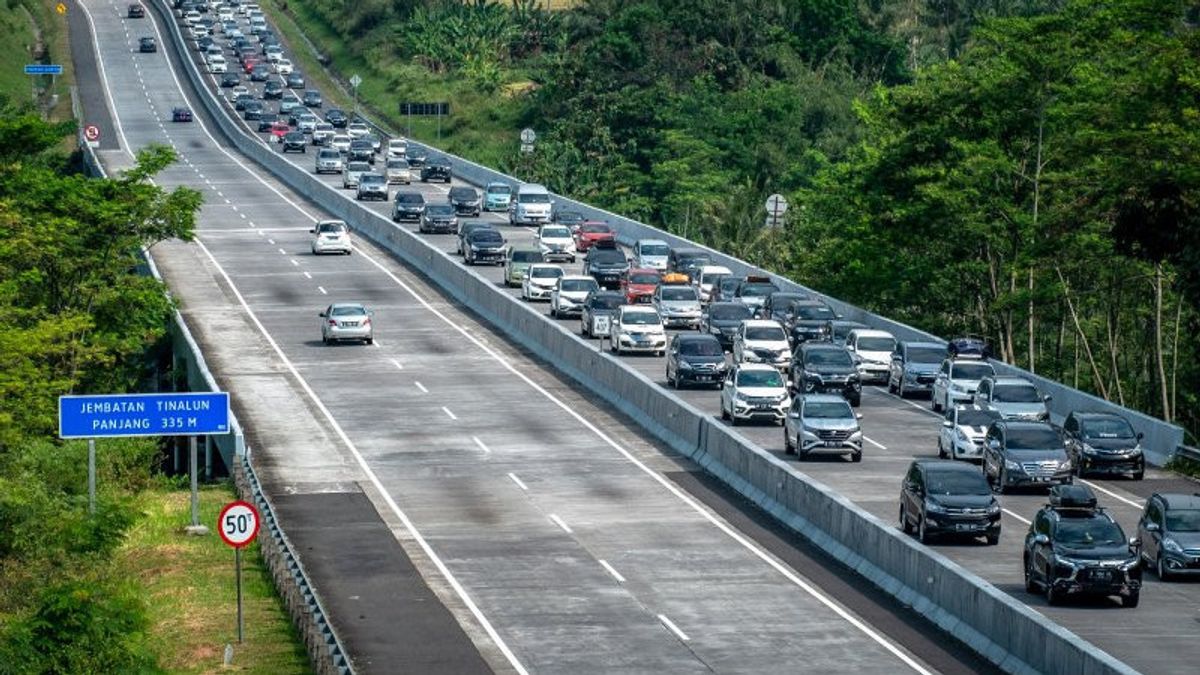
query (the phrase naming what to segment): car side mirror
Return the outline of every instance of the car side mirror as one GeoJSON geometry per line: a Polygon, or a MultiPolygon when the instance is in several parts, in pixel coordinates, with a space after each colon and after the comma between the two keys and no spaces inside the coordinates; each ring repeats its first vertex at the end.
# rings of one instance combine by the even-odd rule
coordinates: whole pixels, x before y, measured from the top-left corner
{"type": "Polygon", "coordinates": [[[1048,536],[1044,534],[1037,534],[1033,540],[1035,544],[1042,545],[1047,545],[1050,541],[1048,536]]]}
{"type": "Polygon", "coordinates": [[[1156,532],[1160,531],[1160,527],[1157,523],[1151,522],[1145,525],[1144,528],[1147,532],[1156,532]]]}
{"type": "Polygon", "coordinates": [[[1142,543],[1141,539],[1138,537],[1131,537],[1128,542],[1130,547],[1134,549],[1138,549],[1141,547],[1142,543]]]}
{"type": "Polygon", "coordinates": [[[1140,432],[1136,432],[1136,438],[1139,442],[1140,441],[1144,438],[1144,433],[1140,432]]]}
{"type": "Polygon", "coordinates": [[[942,425],[945,428],[953,428],[954,426],[953,422],[949,420],[943,420],[942,425]]]}
{"type": "Polygon", "coordinates": [[[1044,402],[1048,402],[1052,400],[1052,396],[1047,394],[1042,397],[1044,402]]]}
{"type": "Polygon", "coordinates": [[[723,387],[730,387],[732,384],[732,380],[728,379],[727,379],[723,381],[723,387]]]}
{"type": "Polygon", "coordinates": [[[1000,444],[998,440],[994,439],[990,439],[986,442],[988,447],[995,450],[1000,448],[1000,444]]]}
{"type": "Polygon", "coordinates": [[[863,414],[861,413],[855,413],[855,418],[858,420],[862,420],[863,418],[863,414]]]}
{"type": "Polygon", "coordinates": [[[790,411],[787,416],[790,418],[795,419],[799,419],[800,417],[799,413],[794,411],[790,411]]]}
{"type": "Polygon", "coordinates": [[[316,233],[316,231],[315,229],[311,229],[310,228],[309,233],[316,233]]]}

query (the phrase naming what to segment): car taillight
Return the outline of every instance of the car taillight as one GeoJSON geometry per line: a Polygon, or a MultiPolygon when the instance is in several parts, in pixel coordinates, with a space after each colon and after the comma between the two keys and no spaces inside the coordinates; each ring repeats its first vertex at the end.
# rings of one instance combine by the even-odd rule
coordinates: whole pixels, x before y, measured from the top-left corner
{"type": "Polygon", "coordinates": [[[330,326],[334,326],[335,328],[338,324],[337,321],[333,319],[329,319],[328,323],[329,323],[330,326]]]}
{"type": "Polygon", "coordinates": [[[363,321],[363,325],[365,326],[369,326],[371,323],[371,321],[369,317],[363,321]]]}

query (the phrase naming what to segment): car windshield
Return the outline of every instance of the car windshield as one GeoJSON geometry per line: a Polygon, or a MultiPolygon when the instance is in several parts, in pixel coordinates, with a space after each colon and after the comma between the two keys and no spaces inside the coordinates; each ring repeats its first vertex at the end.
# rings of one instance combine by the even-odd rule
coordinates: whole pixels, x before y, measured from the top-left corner
{"type": "Polygon", "coordinates": [[[945,352],[943,348],[927,347],[910,347],[907,353],[908,361],[914,363],[938,364],[945,358],[945,352]]]}
{"type": "Polygon", "coordinates": [[[1037,403],[1042,400],[1035,386],[1022,384],[1015,384],[1013,385],[998,385],[994,387],[992,398],[996,402],[1019,403],[1037,403]]]}
{"type": "Polygon", "coordinates": [[[547,239],[570,238],[570,233],[568,229],[564,227],[543,227],[541,233],[540,237],[547,239]]]}
{"type": "Polygon", "coordinates": [[[682,253],[677,255],[678,267],[696,267],[705,265],[711,263],[711,258],[708,254],[702,253],[682,253]]]}
{"type": "Polygon", "coordinates": [[[627,262],[622,252],[614,250],[596,249],[592,249],[595,251],[591,254],[591,258],[594,262],[602,264],[624,264],[627,262]]]}
{"type": "Polygon", "coordinates": [[[697,301],[697,296],[695,290],[689,287],[666,287],[661,290],[661,299],[667,301],[697,301]]]}
{"type": "Polygon", "coordinates": [[[794,311],[797,317],[803,320],[827,320],[836,318],[836,314],[829,308],[823,305],[801,305],[796,307],[794,311]]]}
{"type": "Polygon", "coordinates": [[[550,196],[545,193],[528,193],[517,196],[519,201],[524,204],[535,204],[550,203],[550,196]]]}
{"type": "Polygon", "coordinates": [[[364,162],[351,162],[347,168],[349,172],[363,172],[370,171],[370,165],[364,162]]]}
{"type": "Polygon", "coordinates": [[[850,331],[860,327],[852,323],[846,324],[834,324],[832,327],[832,334],[834,338],[844,342],[850,331]]]}
{"type": "Polygon", "coordinates": [[[1136,436],[1132,428],[1124,419],[1114,418],[1103,418],[1101,419],[1088,420],[1082,423],[1082,433],[1085,438],[1092,439],[1131,439],[1136,436]]]}
{"type": "Polygon", "coordinates": [[[962,426],[979,427],[986,427],[993,421],[1001,419],[1002,415],[997,411],[987,410],[972,410],[960,410],[957,419],[957,423],[962,426]]]}
{"type": "Polygon", "coordinates": [[[890,337],[862,337],[857,342],[857,349],[861,351],[882,352],[890,352],[894,350],[895,346],[895,339],[890,337]]]}
{"type": "Polygon", "coordinates": [[[643,244],[640,248],[640,254],[646,256],[666,256],[669,252],[669,247],[664,244],[643,244]]]}
{"type": "Polygon", "coordinates": [[[470,188],[463,188],[459,187],[457,188],[452,188],[449,194],[451,199],[460,200],[472,200],[477,199],[478,196],[474,189],[470,188]]]}
{"type": "Polygon", "coordinates": [[[844,401],[809,401],[804,406],[804,417],[818,419],[853,419],[854,415],[848,403],[844,401]]]}
{"type": "Polygon", "coordinates": [[[589,302],[589,308],[600,310],[614,310],[624,304],[624,299],[619,296],[605,295],[603,296],[593,296],[589,302]]]}
{"type": "Polygon", "coordinates": [[[340,233],[346,231],[346,226],[341,223],[322,223],[317,228],[319,233],[340,233]]]}
{"type": "Polygon", "coordinates": [[[513,252],[512,257],[512,262],[523,262],[527,263],[540,262],[543,260],[543,256],[539,251],[529,250],[518,250],[513,252]]]}
{"type": "Polygon", "coordinates": [[[753,284],[746,284],[741,287],[739,293],[743,297],[764,297],[778,290],[773,284],[755,283],[753,284]]]}
{"type": "Polygon", "coordinates": [[[419,194],[409,193],[402,193],[396,195],[395,201],[398,203],[411,204],[422,204],[424,201],[423,196],[419,194]]]}
{"type": "Polygon", "coordinates": [[[563,276],[564,273],[562,269],[557,267],[532,267],[530,274],[532,278],[557,278],[563,276]]]}
{"type": "Polygon", "coordinates": [[[567,292],[589,292],[598,288],[597,282],[592,279],[570,279],[561,282],[561,290],[567,292]]]}
{"type": "Polygon", "coordinates": [[[808,352],[806,356],[805,360],[808,365],[821,366],[841,366],[848,367],[852,365],[852,361],[849,353],[839,348],[835,349],[819,349],[808,352]]]}
{"type": "Polygon", "coordinates": [[[781,327],[775,326],[751,326],[746,328],[745,339],[749,340],[782,342],[787,340],[787,336],[781,327]]]}
{"type": "Polygon", "coordinates": [[[661,325],[661,320],[656,312],[625,312],[622,317],[621,321],[625,324],[636,325],[661,325]]]}
{"type": "Polygon", "coordinates": [[[652,273],[635,273],[629,275],[629,283],[633,284],[650,285],[657,284],[659,281],[659,275],[652,273]]]}
{"type": "Polygon", "coordinates": [[[497,243],[502,241],[503,239],[499,232],[489,229],[482,230],[478,230],[470,234],[472,241],[480,243],[497,243]]]}
{"type": "Polygon", "coordinates": [[[1113,546],[1125,543],[1125,537],[1121,529],[1113,522],[1105,518],[1096,517],[1079,519],[1069,518],[1063,518],[1059,520],[1055,533],[1055,540],[1059,543],[1076,548],[1090,548],[1098,546],[1113,546]]]}
{"type": "Polygon", "coordinates": [[[740,284],[742,280],[740,277],[726,276],[720,279],[718,283],[718,287],[723,294],[730,292],[740,284]]]}
{"type": "Polygon", "coordinates": [[[930,495],[965,495],[980,496],[990,494],[991,490],[981,472],[975,471],[930,471],[927,475],[927,490],[930,495]]]}
{"type": "Polygon", "coordinates": [[[580,231],[584,233],[597,234],[605,234],[613,232],[607,224],[585,224],[580,227],[580,231]]]}
{"type": "Polygon", "coordinates": [[[318,155],[320,159],[335,159],[340,158],[340,153],[335,150],[321,150],[318,155]]]}
{"type": "Polygon", "coordinates": [[[710,320],[729,321],[738,321],[751,318],[752,312],[749,307],[739,304],[727,304],[727,305],[710,306],[709,315],[710,320]]]}
{"type": "Polygon", "coordinates": [[[364,174],[361,179],[361,182],[365,184],[383,183],[387,181],[382,175],[376,174],[364,174]]]}
{"type": "Polygon", "coordinates": [[[1200,510],[1171,509],[1167,511],[1165,517],[1166,530],[1169,532],[1200,532],[1200,510]]]}
{"type": "Polygon", "coordinates": [[[724,352],[720,343],[714,339],[693,339],[691,340],[682,341],[679,350],[680,354],[692,356],[723,356],[724,352]]]}
{"type": "Polygon", "coordinates": [[[978,380],[994,374],[994,369],[990,364],[984,363],[956,363],[952,365],[951,374],[951,379],[978,380]]]}
{"type": "Polygon", "coordinates": [[[435,217],[440,217],[453,216],[455,212],[452,206],[445,205],[429,205],[426,210],[427,215],[435,217]]]}
{"type": "Polygon", "coordinates": [[[366,310],[361,306],[334,306],[330,312],[331,316],[360,316],[365,314],[366,310]]]}
{"type": "Polygon", "coordinates": [[[506,195],[511,194],[511,187],[504,185],[489,185],[487,188],[487,192],[491,194],[497,194],[506,195]]]}
{"type": "Polygon", "coordinates": [[[1052,428],[1039,426],[1028,428],[1010,428],[1007,433],[1007,444],[1010,449],[1045,450],[1060,449],[1064,447],[1058,432],[1052,428]]]}
{"type": "Polygon", "coordinates": [[[738,373],[737,380],[737,385],[741,387],[764,387],[781,388],[785,385],[782,376],[779,372],[772,369],[773,370],[743,370],[738,373]]]}
{"type": "Polygon", "coordinates": [[[408,169],[410,164],[405,160],[400,160],[394,159],[388,161],[386,165],[388,169],[408,169]]]}

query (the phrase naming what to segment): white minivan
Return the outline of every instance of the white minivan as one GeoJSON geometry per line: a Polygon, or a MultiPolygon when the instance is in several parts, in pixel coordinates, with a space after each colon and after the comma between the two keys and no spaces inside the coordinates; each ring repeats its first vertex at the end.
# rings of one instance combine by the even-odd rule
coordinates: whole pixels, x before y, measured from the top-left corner
{"type": "Polygon", "coordinates": [[[518,188],[515,198],[511,201],[509,211],[510,225],[538,225],[550,222],[552,218],[553,201],[549,192],[542,184],[524,184],[518,188]]]}
{"type": "Polygon", "coordinates": [[[227,72],[227,63],[224,56],[217,54],[209,56],[208,65],[210,73],[217,74],[222,74],[227,72]]]}

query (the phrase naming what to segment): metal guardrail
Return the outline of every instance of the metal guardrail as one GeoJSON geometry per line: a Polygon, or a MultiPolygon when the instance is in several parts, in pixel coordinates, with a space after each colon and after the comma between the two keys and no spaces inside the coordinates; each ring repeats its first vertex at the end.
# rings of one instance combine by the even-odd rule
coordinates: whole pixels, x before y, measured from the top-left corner
{"type": "Polygon", "coordinates": [[[1200,448],[1183,445],[1179,445],[1176,449],[1174,457],[1185,459],[1193,462],[1200,463],[1200,448]]]}

